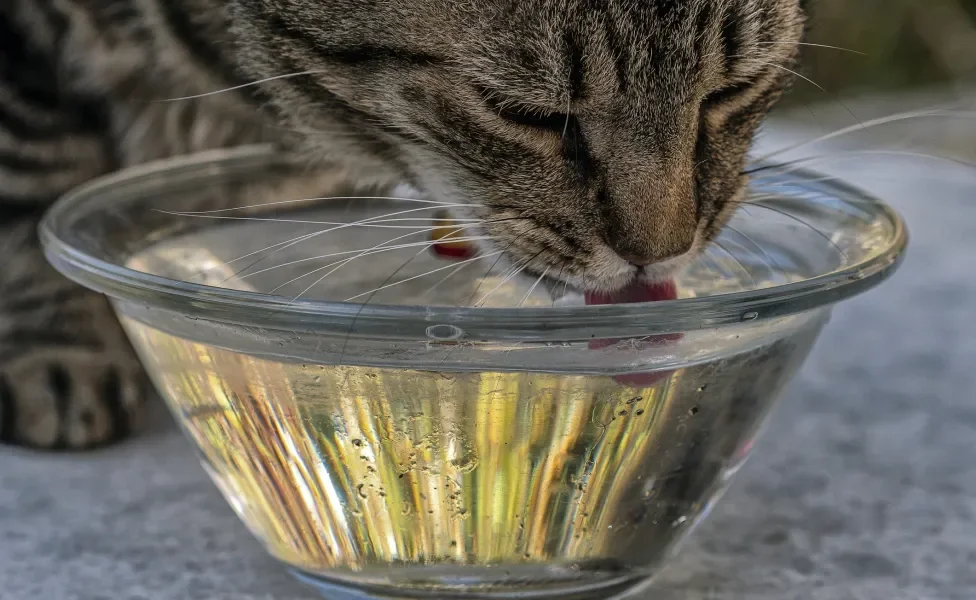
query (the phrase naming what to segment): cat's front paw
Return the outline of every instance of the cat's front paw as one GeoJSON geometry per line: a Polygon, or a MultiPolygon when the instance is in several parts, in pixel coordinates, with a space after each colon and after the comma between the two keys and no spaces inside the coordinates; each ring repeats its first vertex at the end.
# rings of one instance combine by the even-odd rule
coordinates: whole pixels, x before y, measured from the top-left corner
{"type": "Polygon", "coordinates": [[[44,449],[80,449],[93,448],[123,439],[141,428],[145,420],[150,387],[140,366],[134,358],[121,354],[81,348],[62,348],[57,350],[43,349],[30,351],[7,363],[0,363],[0,442],[44,449]]]}

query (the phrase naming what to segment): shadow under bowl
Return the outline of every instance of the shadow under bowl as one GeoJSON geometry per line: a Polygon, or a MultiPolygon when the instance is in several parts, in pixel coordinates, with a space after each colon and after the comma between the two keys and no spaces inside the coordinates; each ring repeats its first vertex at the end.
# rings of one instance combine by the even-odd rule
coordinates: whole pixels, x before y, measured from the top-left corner
{"type": "Polygon", "coordinates": [[[40,230],[49,260],[67,277],[108,295],[146,369],[228,502],[268,551],[331,599],[469,598],[606,599],[638,590],[708,510],[747,455],[772,404],[805,359],[835,303],[877,285],[895,270],[908,240],[903,224],[891,209],[860,192],[798,171],[762,178],[713,247],[675,277],[678,300],[626,305],[582,306],[552,300],[553,287],[513,278],[487,258],[451,264],[425,251],[423,222],[437,206],[421,201],[372,198],[324,177],[311,178],[287,167],[267,147],[247,147],[147,165],[93,182],[67,195],[48,214],[40,230]]]}

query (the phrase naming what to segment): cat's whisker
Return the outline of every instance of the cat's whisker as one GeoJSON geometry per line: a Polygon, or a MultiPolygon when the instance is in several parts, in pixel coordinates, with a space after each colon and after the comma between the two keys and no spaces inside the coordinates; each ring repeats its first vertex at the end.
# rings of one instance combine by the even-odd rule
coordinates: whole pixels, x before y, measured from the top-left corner
{"type": "MultiPolygon", "coordinates": [[[[374,219],[378,219],[428,210],[430,209],[425,207],[418,209],[412,209],[370,217],[349,223],[339,224],[333,227],[296,238],[270,253],[254,261],[226,279],[223,283],[225,283],[281,251],[285,250],[297,244],[315,237],[353,226],[359,226],[373,222],[374,219]]],[[[415,233],[434,230],[438,227],[426,227],[428,228],[417,227],[413,228],[415,233]]],[[[412,234],[408,234],[394,239],[401,239],[412,234]]],[[[266,249],[280,245],[276,244],[266,249]]],[[[236,262],[240,257],[230,262],[236,262]]],[[[381,219],[378,223],[384,223],[381,219]]],[[[378,225],[378,227],[383,227],[383,225],[378,225]]],[[[481,222],[475,222],[476,225],[481,222]]],[[[250,256],[255,253],[249,253],[250,256]]]]}
{"type": "MultiPolygon", "coordinates": [[[[380,287],[373,290],[362,295],[368,295],[367,299],[361,304],[356,314],[352,320],[340,350],[339,364],[342,364],[343,358],[350,338],[360,315],[376,293],[387,287],[390,281],[403,269],[418,256],[426,250],[422,248],[418,253],[406,261],[389,275],[380,287]]],[[[403,281],[397,283],[403,283],[403,281]]]]}
{"type": "MultiPolygon", "coordinates": [[[[812,79],[802,74],[797,71],[776,63],[764,61],[757,61],[758,64],[762,64],[784,71],[805,81],[812,85],[825,94],[829,94],[828,90],[812,79]]],[[[861,125],[861,119],[843,102],[839,100],[834,100],[839,104],[861,125]]],[[[739,56],[739,58],[746,58],[748,57],[743,57],[739,56]]]]}
{"type": "Polygon", "coordinates": [[[826,175],[817,177],[798,179],[792,179],[784,181],[775,181],[775,178],[780,176],[780,173],[775,173],[750,180],[753,184],[766,186],[783,187],[838,181],[843,180],[841,176],[826,175]]]}
{"type": "MultiPolygon", "coordinates": [[[[420,246],[430,247],[431,243],[428,239],[422,242],[415,242],[390,246],[385,246],[336,252],[332,253],[299,259],[283,263],[241,276],[242,280],[275,270],[301,263],[347,255],[361,253],[360,256],[369,256],[383,252],[412,248],[420,246]]],[[[457,242],[486,241],[492,238],[485,236],[472,236],[468,237],[453,238],[452,241],[457,242]]],[[[299,277],[299,279],[314,273],[318,271],[311,271],[299,277]]],[[[386,242],[398,240],[408,236],[401,236],[386,242]]],[[[322,268],[327,268],[338,263],[332,263],[322,268]]]]}
{"type": "Polygon", "coordinates": [[[484,284],[488,277],[497,265],[499,261],[503,258],[505,253],[510,250],[515,243],[514,239],[503,251],[496,252],[497,258],[492,263],[482,277],[479,283],[471,293],[463,299],[461,303],[467,305],[470,301],[478,292],[484,284]]]}
{"type": "Polygon", "coordinates": [[[865,121],[857,125],[849,126],[810,140],[796,143],[755,158],[752,162],[764,162],[775,157],[801,148],[883,125],[915,119],[926,118],[956,118],[965,119],[976,118],[976,111],[959,111],[939,109],[930,109],[932,110],[915,111],[896,114],[865,121]]]}
{"type": "MultiPolygon", "coordinates": [[[[296,301],[307,292],[344,266],[357,259],[367,254],[365,252],[343,261],[333,269],[318,279],[293,298],[292,302],[296,301]]],[[[436,244],[436,241],[431,241],[425,245],[412,257],[404,263],[387,278],[387,282],[416,258],[436,244]]],[[[378,244],[374,249],[381,248],[387,241],[382,244],[378,244]]]]}
{"type": "Polygon", "coordinates": [[[738,264],[741,269],[749,279],[753,287],[756,287],[758,284],[751,272],[746,266],[744,262],[739,258],[730,250],[717,240],[713,240],[712,243],[720,249],[731,258],[734,262],[738,264]]]}
{"type": "Polygon", "coordinates": [[[868,54],[864,52],[848,48],[832,45],[816,43],[796,42],[779,42],[769,41],[767,42],[754,42],[755,45],[763,46],[764,45],[777,45],[800,46],[827,49],[831,49],[855,54],[863,56],[868,56],[868,54]]]}
{"type": "Polygon", "coordinates": [[[242,89],[259,85],[269,82],[283,79],[322,73],[327,72],[321,69],[317,70],[312,70],[289,73],[265,78],[246,83],[199,94],[168,98],[156,101],[159,102],[173,102],[201,98],[220,94],[242,89]]]}
{"type": "Polygon", "coordinates": [[[868,149],[864,150],[842,151],[825,154],[808,156],[776,164],[759,166],[742,172],[747,175],[768,171],[773,171],[777,174],[783,174],[797,171],[807,164],[814,162],[825,162],[834,159],[876,155],[920,158],[946,161],[967,167],[976,168],[976,163],[953,157],[913,151],[875,149],[868,149]]]}
{"type": "Polygon", "coordinates": [[[524,258],[517,262],[510,270],[511,272],[503,277],[501,281],[491,290],[475,303],[475,307],[483,306],[491,296],[505,284],[506,284],[525,270],[534,257],[530,258],[524,258]]]}
{"type": "MultiPolygon", "coordinates": [[[[809,83],[824,93],[829,93],[828,90],[810,78],[802,74],[797,71],[776,63],[767,61],[761,61],[755,60],[756,64],[760,64],[781,70],[799,78],[809,83]]],[[[750,57],[741,55],[733,55],[729,58],[736,58],[754,60],[750,57]]]]}
{"type": "MultiPolygon", "coordinates": [[[[463,262],[439,280],[420,296],[419,300],[424,300],[429,297],[439,287],[462,270],[474,263],[470,262],[463,262]]],[[[481,238],[484,239],[491,239],[489,238],[481,238]]]]}
{"type": "MultiPolygon", "coordinates": [[[[326,196],[322,197],[311,197],[278,201],[234,207],[202,211],[181,211],[177,213],[170,213],[161,209],[153,209],[154,211],[169,214],[179,214],[185,216],[214,214],[242,210],[246,210],[308,202],[340,200],[354,200],[361,201],[370,200],[408,202],[447,207],[470,207],[479,205],[469,203],[459,204],[423,199],[390,196],[326,196]]],[[[413,212],[419,212],[423,210],[432,210],[432,207],[418,208],[413,212]]]]}
{"type": "MultiPolygon", "coordinates": [[[[277,247],[293,243],[298,243],[317,234],[315,232],[310,234],[304,234],[300,236],[279,242],[254,251],[225,262],[220,265],[199,271],[194,277],[206,277],[208,273],[216,269],[225,267],[244,259],[277,247]]],[[[237,275],[233,275],[224,281],[225,283],[237,275]]]]}
{"type": "MultiPolygon", "coordinates": [[[[347,264],[359,258],[376,252],[386,247],[387,244],[408,237],[414,234],[407,234],[388,240],[386,240],[367,249],[359,251],[359,253],[349,258],[338,261],[313,270],[286,282],[273,289],[272,293],[292,283],[309,275],[316,273],[334,266],[332,270],[328,272],[303,291],[301,295],[347,264]]],[[[424,251],[428,248],[436,244],[436,241],[421,242],[424,246],[418,254],[424,251]]]]}
{"type": "Polygon", "coordinates": [[[279,223],[324,225],[338,226],[336,228],[349,227],[369,227],[383,229],[405,229],[416,230],[421,229],[426,230],[430,228],[419,225],[387,225],[386,223],[405,221],[416,221],[421,219],[378,219],[374,221],[354,222],[341,222],[306,220],[251,217],[241,217],[206,215],[197,215],[160,211],[170,215],[210,219],[252,221],[279,223]]]}
{"type": "MultiPolygon", "coordinates": [[[[357,299],[397,285],[425,277],[435,273],[455,267],[457,265],[451,264],[446,266],[437,268],[415,276],[396,282],[386,284],[372,290],[348,298],[343,302],[351,302],[357,299]]],[[[460,262],[470,262],[502,255],[505,251],[497,251],[492,253],[480,255],[460,262]]]]}
{"type": "Polygon", "coordinates": [[[517,305],[516,308],[522,308],[537,288],[545,278],[549,271],[550,271],[551,267],[547,266],[540,276],[536,280],[529,289],[517,305]]]}
{"type": "Polygon", "coordinates": [[[797,216],[790,213],[762,203],[758,203],[750,205],[758,208],[762,208],[781,215],[787,218],[803,225],[813,231],[833,246],[839,254],[843,257],[845,261],[849,262],[849,258],[845,251],[826,233],[797,216]]]}
{"type": "Polygon", "coordinates": [[[555,307],[555,303],[557,298],[554,292],[556,287],[561,279],[567,265],[563,265],[560,269],[556,276],[555,280],[556,280],[551,289],[553,293],[551,295],[552,303],[552,307],[555,307]]]}
{"type": "Polygon", "coordinates": [[[753,246],[764,259],[766,263],[771,269],[775,268],[782,272],[783,269],[779,264],[756,240],[744,232],[727,223],[726,228],[736,233],[753,246]]]}

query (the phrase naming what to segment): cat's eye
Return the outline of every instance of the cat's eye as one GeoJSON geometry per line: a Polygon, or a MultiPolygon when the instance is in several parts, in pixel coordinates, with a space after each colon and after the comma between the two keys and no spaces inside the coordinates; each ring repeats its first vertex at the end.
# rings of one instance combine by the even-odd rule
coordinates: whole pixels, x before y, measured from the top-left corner
{"type": "Polygon", "coordinates": [[[503,119],[517,125],[561,133],[565,131],[568,123],[572,117],[564,113],[548,112],[538,108],[525,106],[502,98],[497,94],[483,88],[478,88],[479,95],[490,110],[503,119]]]}

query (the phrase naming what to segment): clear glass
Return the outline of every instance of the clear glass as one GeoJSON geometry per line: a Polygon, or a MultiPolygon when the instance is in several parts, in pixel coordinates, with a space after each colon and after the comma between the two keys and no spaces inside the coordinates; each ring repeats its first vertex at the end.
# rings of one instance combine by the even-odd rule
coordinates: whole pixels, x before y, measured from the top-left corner
{"type": "Polygon", "coordinates": [[[585,306],[570,290],[515,276],[488,258],[465,264],[445,262],[425,250],[423,222],[433,217],[426,204],[334,196],[370,195],[326,180],[311,182],[264,147],[250,147],[150,165],[95,182],[59,201],[41,227],[50,261],[68,277],[109,295],[145,366],[229,503],[269,551],[329,598],[517,598],[603,599],[640,590],[681,538],[706,514],[744,458],[775,399],[803,362],[835,303],[874,286],[894,271],[908,241],[902,222],[887,206],[854,190],[796,171],[763,177],[712,249],[675,277],[679,300],[627,305],[585,306]],[[393,227],[348,225],[370,219],[393,227]],[[333,199],[281,202],[315,196],[333,199]]]}

